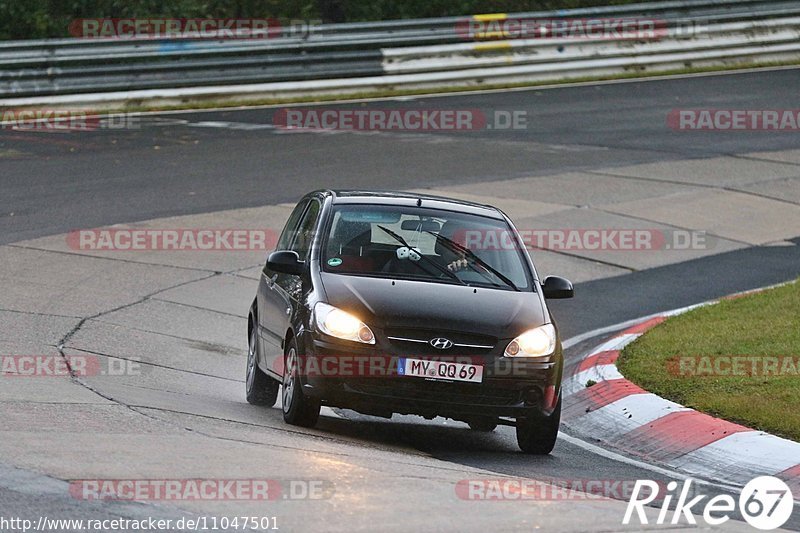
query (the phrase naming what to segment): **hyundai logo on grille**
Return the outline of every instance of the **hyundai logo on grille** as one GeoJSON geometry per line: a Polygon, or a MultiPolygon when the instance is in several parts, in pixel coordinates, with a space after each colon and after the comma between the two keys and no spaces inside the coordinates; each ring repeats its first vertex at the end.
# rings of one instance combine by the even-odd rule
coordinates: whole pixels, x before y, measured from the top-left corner
{"type": "Polygon", "coordinates": [[[430,345],[438,349],[443,350],[451,348],[453,346],[453,342],[448,339],[439,337],[441,338],[434,338],[429,341],[430,345]]]}

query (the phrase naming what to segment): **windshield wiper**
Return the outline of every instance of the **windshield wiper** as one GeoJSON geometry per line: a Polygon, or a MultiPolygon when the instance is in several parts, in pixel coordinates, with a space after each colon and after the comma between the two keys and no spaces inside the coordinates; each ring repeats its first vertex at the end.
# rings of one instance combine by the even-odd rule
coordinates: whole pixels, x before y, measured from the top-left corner
{"type": "MultiPolygon", "coordinates": [[[[469,285],[459,278],[456,274],[432,260],[423,254],[419,253],[420,258],[424,260],[435,268],[440,272],[445,274],[445,275],[463,285],[469,285]]],[[[411,250],[412,248],[401,236],[381,225],[376,226],[392,237],[401,244],[411,250]]],[[[430,275],[428,270],[423,268],[417,261],[410,261],[415,264],[416,264],[430,275]]]]}
{"type": "MultiPolygon", "coordinates": [[[[426,232],[434,236],[437,240],[442,242],[451,252],[464,254],[466,260],[467,257],[475,263],[482,267],[495,276],[505,284],[512,289],[519,292],[520,290],[510,279],[476,255],[476,254],[467,248],[452,240],[439,234],[426,230],[426,232]]],[[[482,272],[476,268],[467,261],[467,266],[494,284],[493,285],[497,286],[499,285],[482,272]]]]}

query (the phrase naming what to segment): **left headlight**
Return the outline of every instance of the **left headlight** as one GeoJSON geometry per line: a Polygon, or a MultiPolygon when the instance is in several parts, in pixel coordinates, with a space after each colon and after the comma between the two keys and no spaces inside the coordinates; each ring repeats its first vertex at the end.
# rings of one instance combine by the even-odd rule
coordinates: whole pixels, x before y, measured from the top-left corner
{"type": "Polygon", "coordinates": [[[546,324],[541,326],[527,331],[512,340],[507,346],[504,353],[505,357],[545,357],[550,355],[554,352],[556,345],[556,333],[553,324],[546,324]]]}
{"type": "Polygon", "coordinates": [[[373,333],[370,328],[356,317],[338,308],[325,303],[319,302],[314,306],[314,316],[316,327],[325,334],[341,339],[354,341],[366,344],[375,344],[375,338],[373,333]]]}

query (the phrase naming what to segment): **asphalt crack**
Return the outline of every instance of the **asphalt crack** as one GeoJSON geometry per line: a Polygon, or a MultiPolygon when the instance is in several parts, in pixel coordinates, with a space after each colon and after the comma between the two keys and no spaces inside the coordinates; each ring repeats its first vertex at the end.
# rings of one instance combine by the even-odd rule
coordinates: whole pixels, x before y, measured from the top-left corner
{"type": "Polygon", "coordinates": [[[83,253],[60,250],[56,250],[32,246],[23,245],[15,243],[1,245],[6,247],[36,251],[47,253],[59,254],[90,259],[113,261],[138,265],[147,266],[155,266],[165,268],[170,268],[174,269],[217,274],[224,274],[224,271],[217,271],[206,269],[167,264],[150,262],[138,261],[127,259],[94,255],[83,253]]]}

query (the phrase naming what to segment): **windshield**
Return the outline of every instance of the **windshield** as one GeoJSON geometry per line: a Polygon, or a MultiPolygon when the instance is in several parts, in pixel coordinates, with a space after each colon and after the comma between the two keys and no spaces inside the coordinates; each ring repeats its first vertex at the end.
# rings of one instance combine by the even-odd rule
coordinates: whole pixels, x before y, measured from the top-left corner
{"type": "Polygon", "coordinates": [[[498,288],[508,290],[524,290],[530,287],[528,269],[518,245],[494,246],[486,243],[514,243],[512,231],[505,221],[481,216],[421,207],[366,205],[343,205],[335,207],[322,255],[322,266],[325,271],[342,274],[389,277],[498,288]]]}

